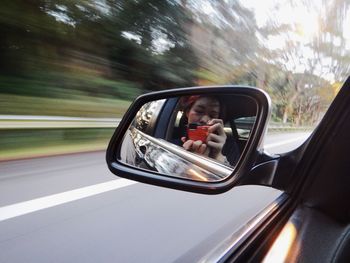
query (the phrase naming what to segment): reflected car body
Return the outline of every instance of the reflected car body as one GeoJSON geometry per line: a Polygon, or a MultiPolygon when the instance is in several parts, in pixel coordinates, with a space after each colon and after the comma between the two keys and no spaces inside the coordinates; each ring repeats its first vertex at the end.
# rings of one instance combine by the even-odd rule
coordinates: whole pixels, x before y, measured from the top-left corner
{"type": "MultiPolygon", "coordinates": [[[[185,150],[182,146],[183,142],[180,140],[181,134],[180,129],[189,131],[181,125],[184,114],[180,107],[181,99],[177,98],[164,99],[148,102],[139,109],[125,136],[120,153],[121,161],[130,165],[143,169],[165,174],[176,177],[202,181],[219,181],[225,178],[231,174],[235,166],[229,162],[223,163],[219,162],[214,159],[185,150]]],[[[226,113],[227,117],[227,125],[223,128],[227,136],[226,142],[223,152],[227,154],[231,154],[230,160],[239,158],[238,152],[235,152],[233,146],[237,145],[242,151],[248,139],[250,131],[253,127],[255,121],[255,117],[245,117],[249,114],[253,114],[251,110],[247,111],[247,107],[241,107],[242,102],[236,104],[242,109],[240,113],[232,107],[232,102],[226,106],[232,109],[226,113]]],[[[237,101],[237,97],[227,96],[230,97],[237,101]]]]}
{"type": "Polygon", "coordinates": [[[126,142],[130,139],[124,140],[126,144],[122,146],[121,151],[130,154],[130,152],[135,152],[134,156],[128,158],[126,154],[121,154],[124,162],[140,168],[146,168],[161,173],[174,176],[180,174],[184,177],[190,179],[202,181],[214,181],[222,179],[231,174],[232,169],[222,166],[221,169],[217,167],[217,163],[214,164],[213,161],[208,158],[202,157],[186,151],[178,146],[161,139],[156,140],[152,137],[140,131],[134,127],[131,127],[126,135],[130,137],[131,144],[126,142]]]}

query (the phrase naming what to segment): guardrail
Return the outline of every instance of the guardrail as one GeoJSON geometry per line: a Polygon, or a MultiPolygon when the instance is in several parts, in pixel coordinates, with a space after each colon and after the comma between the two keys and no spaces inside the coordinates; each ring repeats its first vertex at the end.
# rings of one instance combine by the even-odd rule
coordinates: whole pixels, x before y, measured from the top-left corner
{"type": "Polygon", "coordinates": [[[0,129],[46,129],[69,128],[116,128],[121,120],[120,118],[89,118],[75,117],[53,116],[29,116],[7,115],[0,115],[0,129]]]}
{"type": "Polygon", "coordinates": [[[291,131],[289,132],[300,131],[300,132],[307,131],[311,131],[315,128],[314,127],[306,126],[297,127],[293,126],[279,126],[269,125],[267,129],[268,129],[268,132],[286,132],[291,131]]]}
{"type": "MultiPolygon", "coordinates": [[[[0,115],[0,130],[11,129],[47,129],[70,128],[116,128],[121,120],[121,118],[90,118],[76,117],[54,116],[29,116],[25,115],[21,116],[17,115],[0,115]]],[[[268,128],[269,131],[302,131],[311,130],[311,127],[296,127],[283,125],[275,123],[271,123],[268,128]]],[[[244,124],[242,121],[242,125],[244,124]]]]}

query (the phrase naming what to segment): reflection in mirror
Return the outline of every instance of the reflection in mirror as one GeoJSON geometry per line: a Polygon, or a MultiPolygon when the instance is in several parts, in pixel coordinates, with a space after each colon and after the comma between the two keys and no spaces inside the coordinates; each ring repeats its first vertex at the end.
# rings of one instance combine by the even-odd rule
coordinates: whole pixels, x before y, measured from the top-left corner
{"type": "Polygon", "coordinates": [[[231,174],[239,159],[248,140],[256,119],[257,107],[255,101],[248,96],[226,94],[222,95],[206,94],[170,98],[148,102],[139,110],[126,133],[122,144],[119,150],[119,157],[121,162],[137,167],[169,176],[191,179],[191,180],[211,182],[224,179],[231,174]]]}

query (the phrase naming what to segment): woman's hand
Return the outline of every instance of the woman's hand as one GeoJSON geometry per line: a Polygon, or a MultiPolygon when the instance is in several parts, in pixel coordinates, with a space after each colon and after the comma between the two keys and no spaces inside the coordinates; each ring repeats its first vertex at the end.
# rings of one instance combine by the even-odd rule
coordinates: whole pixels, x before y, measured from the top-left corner
{"type": "Polygon", "coordinates": [[[209,133],[207,137],[206,142],[207,146],[210,147],[210,157],[211,157],[222,162],[225,158],[222,154],[222,150],[227,138],[226,133],[225,135],[223,120],[219,119],[213,119],[209,121],[208,125],[210,125],[208,132],[209,133]]]}
{"type": "Polygon", "coordinates": [[[222,149],[226,141],[226,135],[224,129],[223,121],[220,119],[213,119],[208,122],[210,126],[208,130],[208,135],[205,143],[199,140],[197,141],[190,140],[186,140],[186,137],[182,137],[181,139],[183,143],[183,148],[189,151],[210,157],[222,162],[224,162],[225,158],[222,154],[222,149]]]}
{"type": "Polygon", "coordinates": [[[209,149],[206,144],[199,140],[197,141],[190,140],[186,140],[186,137],[182,137],[181,139],[183,143],[184,141],[183,147],[185,150],[199,154],[208,156],[209,154],[209,149]]]}

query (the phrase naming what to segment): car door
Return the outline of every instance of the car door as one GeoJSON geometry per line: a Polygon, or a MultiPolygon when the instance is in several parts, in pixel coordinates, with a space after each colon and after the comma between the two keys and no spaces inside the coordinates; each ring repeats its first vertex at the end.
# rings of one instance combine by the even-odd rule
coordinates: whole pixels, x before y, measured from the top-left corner
{"type": "MultiPolygon", "coordinates": [[[[349,222],[348,211],[349,190],[348,192],[349,178],[348,173],[349,169],[346,152],[349,148],[350,120],[349,96],[350,84],[348,80],[317,128],[307,141],[293,151],[277,156],[261,152],[254,156],[254,163],[249,171],[245,171],[243,176],[238,179],[238,185],[244,185],[255,184],[266,185],[285,191],[278,200],[262,211],[254,218],[247,223],[246,227],[237,232],[210,253],[203,256],[204,261],[253,262],[344,262],[349,259],[348,249],[349,245],[349,222]]],[[[210,185],[170,179],[168,177],[163,181],[154,174],[149,175],[132,170],[126,171],[122,165],[116,170],[124,172],[123,176],[139,181],[138,175],[149,179],[143,182],[189,191],[199,191],[203,193],[219,193],[215,189],[215,183],[210,185]]],[[[252,131],[252,136],[258,135],[256,123],[252,131]]],[[[200,88],[196,90],[189,90],[193,92],[205,91],[200,88]]],[[[181,95],[181,90],[170,94],[181,95]]],[[[252,138],[261,141],[263,132],[259,138],[252,138]]],[[[248,153],[247,157],[253,157],[253,153],[248,153]]],[[[241,90],[240,94],[246,92],[241,90]]],[[[262,116],[258,114],[257,119],[262,116]]]]}
{"type": "Polygon", "coordinates": [[[286,199],[266,221],[261,223],[256,232],[243,242],[242,246],[227,257],[221,260],[231,262],[350,262],[350,245],[349,194],[349,162],[346,154],[349,148],[350,120],[349,96],[350,84],[350,79],[348,79],[321,122],[307,141],[297,149],[291,152],[284,154],[281,158],[288,161],[276,171],[277,177],[282,176],[288,177],[283,187],[288,195],[286,199]]]}

